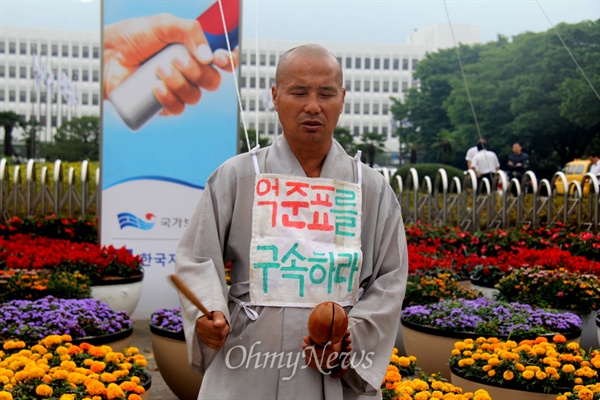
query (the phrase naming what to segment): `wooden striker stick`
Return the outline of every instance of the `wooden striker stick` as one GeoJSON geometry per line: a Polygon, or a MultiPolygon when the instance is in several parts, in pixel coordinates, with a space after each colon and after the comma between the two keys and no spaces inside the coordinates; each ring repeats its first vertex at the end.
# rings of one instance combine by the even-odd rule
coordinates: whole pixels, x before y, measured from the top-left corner
{"type": "Polygon", "coordinates": [[[202,303],[184,282],[180,277],[174,274],[169,275],[169,276],[176,288],[193,304],[210,320],[214,319],[213,318],[212,313],[206,309],[202,303]]]}

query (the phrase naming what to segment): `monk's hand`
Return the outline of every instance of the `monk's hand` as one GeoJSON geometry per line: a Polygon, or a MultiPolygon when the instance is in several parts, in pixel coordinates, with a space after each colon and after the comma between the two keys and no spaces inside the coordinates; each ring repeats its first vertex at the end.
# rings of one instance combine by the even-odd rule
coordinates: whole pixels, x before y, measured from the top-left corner
{"type": "Polygon", "coordinates": [[[211,312],[213,317],[211,321],[204,315],[196,320],[196,333],[202,342],[211,349],[218,350],[223,346],[229,332],[229,326],[222,312],[218,311],[211,312]]]}
{"type": "Polygon", "coordinates": [[[308,336],[304,336],[302,347],[304,352],[305,362],[307,366],[319,370],[321,373],[330,375],[333,378],[341,378],[347,370],[349,366],[349,356],[352,349],[350,336],[350,332],[347,330],[342,340],[336,343],[329,343],[323,347],[317,344],[308,336]]]}

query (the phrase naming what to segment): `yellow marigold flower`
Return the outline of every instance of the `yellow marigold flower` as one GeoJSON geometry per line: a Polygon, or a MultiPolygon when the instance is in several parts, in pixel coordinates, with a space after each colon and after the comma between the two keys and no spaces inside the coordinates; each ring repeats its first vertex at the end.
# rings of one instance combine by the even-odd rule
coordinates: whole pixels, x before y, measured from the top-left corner
{"type": "Polygon", "coordinates": [[[487,372],[488,376],[492,377],[495,376],[496,372],[496,371],[492,369],[487,372]]]}
{"type": "Polygon", "coordinates": [[[74,394],[64,394],[58,399],[61,400],[76,400],[76,398],[74,394]]]}
{"type": "Polygon", "coordinates": [[[490,365],[486,365],[482,367],[482,369],[485,373],[486,372],[492,369],[493,367],[490,365]]]}
{"type": "Polygon", "coordinates": [[[533,378],[535,374],[534,373],[534,372],[530,370],[526,370],[522,372],[522,377],[525,379],[529,380],[533,378]]]}
{"type": "Polygon", "coordinates": [[[127,398],[127,400],[142,400],[142,399],[139,395],[135,394],[130,394],[127,398]]]}
{"type": "Polygon", "coordinates": [[[89,367],[90,370],[96,373],[99,373],[105,370],[106,366],[106,363],[98,361],[93,361],[89,367]]]}
{"type": "Polygon", "coordinates": [[[77,366],[75,363],[75,362],[68,360],[61,362],[60,367],[68,371],[74,371],[77,366]]]}
{"type": "Polygon", "coordinates": [[[545,373],[549,375],[554,375],[558,372],[556,368],[552,367],[546,367],[545,369],[545,373]]]}
{"type": "Polygon", "coordinates": [[[69,351],[68,350],[65,346],[58,346],[55,350],[54,352],[59,355],[67,355],[69,351]]]}
{"type": "Polygon", "coordinates": [[[43,377],[45,374],[45,370],[39,367],[34,367],[28,369],[30,379],[34,379],[43,377]]]}
{"type": "Polygon", "coordinates": [[[422,391],[420,392],[415,394],[414,399],[417,400],[427,400],[429,397],[429,392],[422,391]]]}
{"type": "Polygon", "coordinates": [[[52,388],[49,386],[45,384],[42,384],[37,386],[35,391],[38,396],[44,397],[48,397],[52,396],[53,392],[52,388]]]}
{"type": "Polygon", "coordinates": [[[130,381],[135,382],[133,383],[139,384],[140,382],[140,378],[136,376],[132,376],[134,377],[131,377],[130,381]]]}
{"type": "Polygon", "coordinates": [[[110,383],[107,389],[107,393],[106,394],[109,400],[118,399],[124,397],[125,397],[125,393],[123,391],[117,384],[111,383],[110,383]]]}
{"type": "Polygon", "coordinates": [[[579,350],[580,347],[578,343],[575,342],[571,342],[567,344],[567,349],[571,351],[575,351],[579,350]]]}
{"type": "Polygon", "coordinates": [[[456,349],[453,349],[451,353],[452,356],[459,356],[461,354],[460,350],[456,349]]]}
{"type": "Polygon", "coordinates": [[[111,373],[109,373],[105,372],[100,375],[100,379],[105,382],[111,383],[117,381],[117,378],[111,373]]]}
{"type": "Polygon", "coordinates": [[[514,373],[512,371],[508,370],[503,373],[503,379],[509,381],[513,379],[514,377],[514,373]]]}
{"type": "Polygon", "coordinates": [[[146,367],[147,365],[147,360],[145,359],[137,359],[139,360],[135,360],[135,362],[138,366],[142,367],[146,367]]]}
{"type": "Polygon", "coordinates": [[[575,367],[571,364],[566,364],[562,366],[562,371],[568,374],[572,373],[576,370],[575,367]]]}
{"type": "Polygon", "coordinates": [[[93,396],[98,396],[102,395],[106,392],[106,388],[103,383],[97,380],[90,379],[90,380],[85,381],[84,384],[86,388],[87,393],[93,396]]]}
{"type": "Polygon", "coordinates": [[[583,382],[583,380],[582,379],[578,377],[579,378],[575,378],[574,381],[575,384],[582,384],[583,382]]]}
{"type": "Polygon", "coordinates": [[[60,358],[61,361],[67,361],[71,360],[71,356],[68,354],[63,354],[65,355],[61,355],[60,358]]]}
{"type": "Polygon", "coordinates": [[[58,369],[54,371],[51,374],[53,378],[59,380],[64,380],[68,378],[69,372],[65,370],[61,369],[58,369]]]}
{"type": "Polygon", "coordinates": [[[13,400],[13,397],[11,393],[6,391],[0,391],[0,400],[13,400]]]}
{"type": "Polygon", "coordinates": [[[488,361],[488,365],[494,367],[500,364],[500,360],[497,358],[490,358],[488,361]]]}
{"type": "Polygon", "coordinates": [[[540,370],[535,373],[536,378],[539,380],[543,380],[547,378],[547,374],[544,372],[540,370]]]}

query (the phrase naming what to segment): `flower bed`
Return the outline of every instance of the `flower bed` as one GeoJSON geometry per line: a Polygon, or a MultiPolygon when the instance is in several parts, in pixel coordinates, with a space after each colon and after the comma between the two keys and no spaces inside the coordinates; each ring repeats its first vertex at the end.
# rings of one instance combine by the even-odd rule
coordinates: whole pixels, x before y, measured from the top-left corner
{"type": "Polygon", "coordinates": [[[87,276],[93,281],[99,281],[108,276],[130,277],[134,275],[139,275],[143,273],[141,257],[132,255],[125,247],[118,249],[112,246],[101,246],[91,243],[74,243],[70,241],[61,239],[53,239],[28,235],[15,235],[9,239],[0,239],[0,269],[25,270],[45,270],[77,272],[87,276]]]}
{"type": "Polygon", "coordinates": [[[436,331],[440,334],[453,335],[449,337],[477,337],[477,335],[492,335],[510,337],[515,340],[523,338],[542,335],[567,334],[574,334],[577,338],[581,333],[582,320],[576,315],[569,313],[560,313],[555,310],[547,310],[536,308],[526,304],[504,302],[489,300],[485,298],[480,298],[473,300],[458,299],[454,300],[442,300],[437,303],[407,307],[402,311],[402,323],[416,324],[421,327],[426,327],[431,331],[436,331]]]}
{"type": "Polygon", "coordinates": [[[406,292],[403,304],[403,309],[409,306],[435,303],[443,299],[456,299],[460,298],[473,299],[483,296],[481,292],[462,287],[457,280],[458,276],[450,270],[438,269],[432,269],[409,274],[407,281],[406,292]]]}
{"type": "Polygon", "coordinates": [[[150,326],[151,332],[154,326],[155,327],[167,332],[172,333],[171,338],[179,340],[185,341],[183,330],[182,316],[180,306],[172,309],[161,309],[157,310],[151,315],[150,326]]]}
{"type": "Polygon", "coordinates": [[[456,342],[449,361],[451,369],[461,377],[491,385],[536,392],[557,393],[572,389],[577,385],[593,385],[599,383],[600,359],[600,350],[596,349],[587,354],[576,342],[567,343],[565,337],[557,334],[550,343],[545,337],[539,337],[534,340],[524,340],[518,343],[512,340],[504,341],[497,338],[484,338],[472,339],[456,342]]]}
{"type": "Polygon", "coordinates": [[[113,352],[109,346],[98,347],[85,343],[78,345],[70,343],[71,339],[68,335],[51,335],[39,341],[39,343],[29,347],[22,341],[9,341],[4,343],[0,357],[0,399],[4,400],[46,398],[65,400],[86,399],[93,400],[141,400],[151,381],[150,374],[144,369],[148,362],[135,346],[119,352],[113,352]]]}
{"type": "Polygon", "coordinates": [[[50,296],[33,301],[27,300],[15,300],[0,304],[0,342],[12,339],[24,341],[31,344],[49,335],[69,335],[74,339],[110,335],[132,328],[133,324],[125,312],[112,310],[107,304],[95,299],[59,299],[50,296]]]}

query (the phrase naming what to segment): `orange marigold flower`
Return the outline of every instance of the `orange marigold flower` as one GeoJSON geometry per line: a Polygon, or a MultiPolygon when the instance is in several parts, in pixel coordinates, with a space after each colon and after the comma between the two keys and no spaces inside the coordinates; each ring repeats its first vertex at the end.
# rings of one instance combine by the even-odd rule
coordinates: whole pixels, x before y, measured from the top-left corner
{"type": "Polygon", "coordinates": [[[53,389],[49,386],[45,384],[42,384],[37,386],[35,391],[38,396],[44,397],[48,397],[52,396],[53,392],[53,389]]]}

